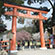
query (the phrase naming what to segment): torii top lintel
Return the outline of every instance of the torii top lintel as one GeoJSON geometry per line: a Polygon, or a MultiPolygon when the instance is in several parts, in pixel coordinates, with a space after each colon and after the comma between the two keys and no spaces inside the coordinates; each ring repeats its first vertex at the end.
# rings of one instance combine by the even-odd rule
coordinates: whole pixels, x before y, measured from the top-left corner
{"type": "Polygon", "coordinates": [[[23,10],[31,11],[36,12],[40,12],[45,14],[49,13],[47,11],[39,10],[36,8],[34,8],[26,6],[20,5],[16,5],[5,3],[4,2],[4,6],[9,7],[15,8],[23,10]]]}
{"type": "Polygon", "coordinates": [[[40,19],[47,20],[47,18],[42,16],[42,14],[39,13],[41,13],[47,14],[49,12],[45,11],[44,11],[32,8],[25,6],[20,5],[22,6],[19,5],[15,5],[7,3],[4,3],[4,6],[9,7],[16,8],[17,9],[26,10],[27,12],[27,14],[24,14],[16,12],[15,13],[14,15],[13,11],[7,12],[5,12],[5,15],[9,15],[16,16],[20,16],[29,18],[40,19]],[[40,15],[30,15],[31,10],[33,12],[38,12],[39,14],[40,15]],[[40,16],[41,16],[41,17],[40,18],[40,16]]]}

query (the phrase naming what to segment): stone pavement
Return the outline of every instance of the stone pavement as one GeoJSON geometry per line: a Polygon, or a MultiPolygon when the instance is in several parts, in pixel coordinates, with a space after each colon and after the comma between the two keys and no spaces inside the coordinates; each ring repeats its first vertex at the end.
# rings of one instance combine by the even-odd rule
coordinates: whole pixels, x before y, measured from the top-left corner
{"type": "Polygon", "coordinates": [[[18,54],[16,55],[55,55],[55,49],[49,49],[45,50],[35,49],[28,50],[30,49],[24,49],[26,50],[22,50],[18,51],[18,54]]]}

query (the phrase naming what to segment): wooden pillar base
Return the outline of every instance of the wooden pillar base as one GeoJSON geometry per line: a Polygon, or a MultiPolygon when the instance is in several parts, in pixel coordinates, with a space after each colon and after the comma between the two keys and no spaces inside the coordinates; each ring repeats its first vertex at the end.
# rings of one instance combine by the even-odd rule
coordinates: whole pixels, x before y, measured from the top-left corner
{"type": "Polygon", "coordinates": [[[39,49],[43,50],[47,50],[47,47],[42,47],[39,49]]]}

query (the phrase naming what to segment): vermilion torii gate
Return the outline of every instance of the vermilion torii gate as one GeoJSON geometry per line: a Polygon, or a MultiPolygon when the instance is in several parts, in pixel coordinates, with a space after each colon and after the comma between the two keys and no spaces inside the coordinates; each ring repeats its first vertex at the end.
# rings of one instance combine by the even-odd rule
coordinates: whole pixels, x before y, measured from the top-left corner
{"type": "MultiPolygon", "coordinates": [[[[47,18],[42,16],[42,13],[47,14],[48,12],[47,11],[43,11],[31,8],[24,6],[17,5],[6,3],[4,3],[4,6],[13,8],[13,11],[9,11],[5,12],[5,15],[12,15],[13,16],[12,21],[12,32],[14,33],[13,36],[11,46],[11,50],[15,50],[16,48],[16,22],[17,16],[25,17],[29,18],[38,19],[39,20],[40,30],[40,36],[41,44],[41,48],[45,48],[45,44],[44,35],[43,28],[43,24],[42,20],[47,20],[47,18]],[[21,13],[17,11],[18,9],[22,10],[26,10],[28,12],[25,14],[21,13]],[[30,12],[38,12],[40,14],[36,15],[31,15],[30,12]]],[[[9,24],[8,23],[8,25],[9,25],[9,24]]]]}

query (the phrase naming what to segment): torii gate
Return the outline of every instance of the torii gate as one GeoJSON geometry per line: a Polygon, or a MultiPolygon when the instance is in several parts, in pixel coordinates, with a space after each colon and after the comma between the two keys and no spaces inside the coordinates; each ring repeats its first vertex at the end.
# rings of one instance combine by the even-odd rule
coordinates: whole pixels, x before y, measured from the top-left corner
{"type": "MultiPolygon", "coordinates": [[[[43,28],[43,24],[42,20],[47,20],[47,18],[42,16],[42,13],[47,14],[48,12],[47,11],[43,11],[31,8],[25,6],[15,5],[7,3],[4,3],[4,6],[8,7],[13,8],[13,11],[9,11],[5,12],[5,15],[12,15],[13,16],[12,23],[12,32],[14,33],[13,36],[12,40],[13,40],[11,44],[11,50],[16,50],[16,22],[17,16],[20,16],[29,18],[38,19],[39,20],[40,30],[40,36],[41,44],[41,48],[45,48],[45,44],[44,35],[43,28]],[[16,10],[18,9],[25,10],[28,12],[26,14],[20,13],[16,10]],[[38,12],[40,14],[36,15],[31,15],[30,12],[38,12]]],[[[8,25],[9,25],[9,24],[8,23],[8,25]]]]}

